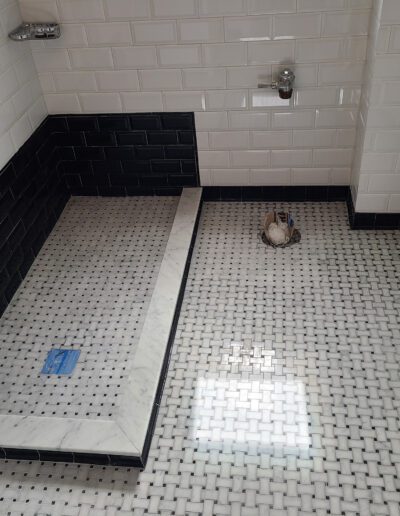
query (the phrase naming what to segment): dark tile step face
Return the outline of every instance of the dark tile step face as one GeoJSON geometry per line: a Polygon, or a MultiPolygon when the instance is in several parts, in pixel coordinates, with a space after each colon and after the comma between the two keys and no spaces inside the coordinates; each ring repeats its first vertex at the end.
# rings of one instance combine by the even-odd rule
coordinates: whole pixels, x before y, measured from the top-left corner
{"type": "Polygon", "coordinates": [[[51,117],[53,126],[61,130],[53,132],[52,137],[59,150],[61,175],[65,178],[66,188],[71,195],[134,195],[136,190],[138,195],[148,194],[153,195],[161,189],[171,192],[179,192],[177,189],[187,186],[199,186],[199,175],[194,113],[144,113],[142,114],[82,115],[55,115],[51,117]]]}

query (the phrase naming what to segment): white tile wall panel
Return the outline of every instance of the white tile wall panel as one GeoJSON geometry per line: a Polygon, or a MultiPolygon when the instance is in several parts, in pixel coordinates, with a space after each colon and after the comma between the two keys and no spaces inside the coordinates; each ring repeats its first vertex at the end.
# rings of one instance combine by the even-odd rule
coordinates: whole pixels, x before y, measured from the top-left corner
{"type": "Polygon", "coordinates": [[[209,43],[224,42],[224,32],[223,19],[217,19],[206,19],[178,20],[178,27],[179,41],[183,43],[209,43]]]}
{"type": "Polygon", "coordinates": [[[99,45],[99,46],[132,44],[132,37],[130,23],[114,22],[107,22],[105,23],[94,23],[86,25],[86,31],[88,43],[91,46],[99,45]]]}
{"type": "Polygon", "coordinates": [[[296,168],[292,170],[292,180],[293,184],[306,186],[309,185],[325,185],[330,183],[330,168],[296,168]]]}
{"type": "MultiPolygon", "coordinates": [[[[287,170],[308,167],[346,169],[346,174],[336,174],[337,181],[348,176],[348,166],[333,163],[328,166],[313,163],[313,150],[330,150],[351,152],[354,146],[354,122],[359,106],[367,40],[365,25],[370,13],[370,0],[150,0],[61,0],[21,0],[21,5],[28,4],[33,16],[41,8],[49,18],[62,19],[63,38],[52,42],[35,42],[32,46],[47,104],[52,112],[93,112],[97,105],[101,111],[195,110],[200,152],[222,152],[224,157],[211,162],[200,159],[201,177],[212,183],[215,171],[236,167],[235,184],[242,178],[248,184],[263,171],[263,183],[279,184],[272,178],[277,168],[287,170]],[[258,83],[271,83],[285,64],[292,66],[296,75],[295,97],[289,101],[280,99],[275,91],[257,88],[258,83]],[[240,162],[242,156],[257,156],[272,153],[278,165],[240,162]]],[[[7,72],[4,82],[11,90],[14,79],[0,44],[0,74],[7,72]]],[[[276,177],[288,185],[299,175],[284,172],[276,177]]],[[[386,45],[396,50],[396,31],[389,32],[386,45]]],[[[319,180],[333,181],[332,173],[319,175],[319,180]]],[[[230,175],[223,172],[220,177],[228,184],[230,175]]],[[[16,46],[11,52],[22,52],[16,46]]],[[[391,102],[388,92],[384,98],[391,102]]]]}
{"type": "Polygon", "coordinates": [[[159,69],[155,70],[140,70],[139,73],[141,87],[147,91],[172,90],[178,90],[182,89],[182,73],[180,69],[166,69],[162,70],[159,69]]]}
{"type": "Polygon", "coordinates": [[[145,21],[132,23],[132,27],[133,31],[135,44],[152,44],[156,43],[158,44],[163,43],[168,44],[177,43],[177,32],[176,23],[173,19],[169,21],[155,21],[149,22],[145,21]]]}
{"type": "Polygon", "coordinates": [[[0,170],[18,149],[31,135],[44,119],[47,113],[38,76],[29,45],[10,41],[7,37],[8,32],[21,23],[21,17],[18,3],[14,0],[0,1],[0,170]]]}
{"type": "Polygon", "coordinates": [[[104,0],[106,17],[110,20],[124,20],[146,19],[150,17],[150,0],[104,0]]]}
{"type": "Polygon", "coordinates": [[[291,173],[290,169],[286,168],[282,168],[276,169],[269,168],[267,169],[251,169],[249,179],[250,185],[255,186],[283,186],[291,184],[291,173]]]}

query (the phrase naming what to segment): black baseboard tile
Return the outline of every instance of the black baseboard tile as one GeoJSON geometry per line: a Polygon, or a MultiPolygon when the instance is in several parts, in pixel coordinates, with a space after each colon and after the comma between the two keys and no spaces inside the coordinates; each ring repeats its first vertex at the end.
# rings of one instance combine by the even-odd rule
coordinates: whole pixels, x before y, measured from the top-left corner
{"type": "Polygon", "coordinates": [[[400,229],[400,213],[377,213],[355,212],[351,194],[349,194],[347,204],[350,227],[355,230],[396,230],[400,229]]]}
{"type": "Polygon", "coordinates": [[[347,201],[349,193],[349,186],[264,186],[260,187],[254,186],[231,186],[219,187],[207,186],[203,188],[203,199],[206,201],[234,201],[249,202],[253,201],[300,202],[332,202],[347,201]]]}

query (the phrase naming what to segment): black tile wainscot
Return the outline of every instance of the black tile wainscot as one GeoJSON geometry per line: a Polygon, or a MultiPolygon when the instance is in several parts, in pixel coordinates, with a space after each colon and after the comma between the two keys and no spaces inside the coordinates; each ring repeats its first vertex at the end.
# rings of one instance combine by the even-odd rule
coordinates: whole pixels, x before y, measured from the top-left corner
{"type": "Polygon", "coordinates": [[[58,121],[47,118],[0,172],[0,270],[0,315],[4,311],[60,215],[69,197],[60,173],[58,169],[59,154],[53,143],[51,135],[53,130],[59,130],[58,121]]]}
{"type": "Polygon", "coordinates": [[[51,118],[61,123],[65,129],[59,133],[53,133],[54,141],[60,152],[60,166],[69,192],[73,195],[175,195],[181,192],[182,187],[199,185],[199,177],[194,113],[148,113],[138,114],[72,116],[68,115],[52,116],[51,118]]]}
{"type": "Polygon", "coordinates": [[[50,115],[0,172],[0,316],[4,311],[53,227],[71,195],[100,195],[104,196],[147,195],[179,195],[184,186],[199,186],[199,177],[196,138],[193,113],[148,113],[144,114],[102,115],[50,115]]]}

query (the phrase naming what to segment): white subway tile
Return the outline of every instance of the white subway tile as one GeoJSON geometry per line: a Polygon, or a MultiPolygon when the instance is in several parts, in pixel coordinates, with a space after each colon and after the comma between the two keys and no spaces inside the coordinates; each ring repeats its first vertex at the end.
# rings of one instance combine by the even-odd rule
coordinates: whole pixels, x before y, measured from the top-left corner
{"type": "Polygon", "coordinates": [[[340,88],[339,93],[339,105],[344,105],[355,106],[359,107],[360,100],[361,96],[361,87],[348,87],[344,88],[340,88]]]}
{"type": "Polygon", "coordinates": [[[113,20],[122,20],[145,19],[150,17],[150,0],[104,0],[105,4],[106,15],[108,19],[113,20]]]}
{"type": "Polygon", "coordinates": [[[256,88],[259,83],[272,83],[271,71],[271,67],[267,65],[258,67],[252,66],[243,66],[227,68],[227,82],[228,88],[256,88]]]}
{"type": "Polygon", "coordinates": [[[4,102],[7,99],[18,89],[19,85],[17,76],[14,68],[10,68],[0,76],[0,86],[1,84],[0,93],[0,103],[4,102]]]}
{"type": "Polygon", "coordinates": [[[179,41],[186,43],[206,43],[223,42],[224,40],[223,19],[196,19],[192,20],[188,19],[189,20],[178,20],[179,41]]]}
{"type": "Polygon", "coordinates": [[[264,14],[277,13],[296,12],[296,0],[248,0],[248,10],[249,14],[264,14]]]}
{"type": "Polygon", "coordinates": [[[264,88],[254,90],[250,90],[250,105],[252,109],[257,109],[279,107],[290,107],[292,104],[292,100],[288,99],[281,99],[276,89],[264,88]]]}
{"type": "Polygon", "coordinates": [[[39,75],[39,79],[43,94],[44,93],[52,93],[56,92],[56,89],[52,73],[48,72],[49,73],[44,73],[39,75]]]}
{"type": "Polygon", "coordinates": [[[295,41],[276,41],[274,42],[252,42],[248,43],[248,63],[253,65],[279,63],[294,62],[295,46],[295,41]]]}
{"type": "Polygon", "coordinates": [[[249,131],[223,131],[221,132],[210,132],[209,135],[210,147],[213,149],[249,149],[249,131]]]}
{"type": "Polygon", "coordinates": [[[269,158],[269,151],[263,150],[238,150],[236,151],[231,151],[231,163],[234,168],[263,168],[268,166],[269,158]]]}
{"type": "Polygon", "coordinates": [[[54,72],[53,76],[56,89],[57,92],[75,92],[96,91],[97,88],[95,78],[93,72],[71,72],[54,72]]]}
{"type": "Polygon", "coordinates": [[[126,47],[117,47],[113,48],[113,53],[115,68],[120,69],[129,69],[152,68],[157,67],[157,56],[155,47],[151,46],[130,46],[126,47]]]}
{"type": "MultiPolygon", "coordinates": [[[[396,166],[398,159],[398,153],[374,152],[367,152],[362,155],[361,169],[368,172],[381,170],[382,171],[392,171],[396,170],[396,166]]],[[[400,130],[398,135],[400,143],[400,130]]],[[[397,146],[397,151],[399,146],[397,146]]]]}
{"type": "Polygon", "coordinates": [[[301,107],[307,107],[329,105],[337,106],[339,97],[338,88],[332,87],[323,87],[325,88],[296,89],[294,93],[295,99],[295,105],[301,107]]]}
{"type": "Polygon", "coordinates": [[[229,114],[229,127],[232,129],[259,129],[264,130],[270,127],[270,114],[265,112],[257,112],[235,111],[231,111],[229,114]]]}
{"type": "Polygon", "coordinates": [[[293,146],[303,148],[326,147],[334,147],[336,143],[336,129],[321,129],[315,130],[309,129],[311,130],[293,130],[293,146]]]}
{"type": "MultiPolygon", "coordinates": [[[[22,19],[27,22],[39,22],[45,20],[52,21],[56,21],[60,19],[58,10],[56,0],[38,0],[33,2],[32,0],[19,0],[18,3],[20,8],[22,19]]],[[[14,28],[17,26],[15,24],[14,28]]]]}
{"type": "Polygon", "coordinates": [[[271,163],[272,167],[276,168],[293,167],[304,167],[312,164],[312,151],[308,149],[306,150],[297,150],[290,149],[286,150],[271,150],[271,163]]]}
{"type": "Polygon", "coordinates": [[[187,89],[197,89],[201,88],[208,89],[226,89],[226,72],[224,68],[197,68],[195,69],[186,69],[182,71],[184,88],[187,89]]]}
{"type": "Polygon", "coordinates": [[[31,124],[33,131],[36,130],[46,117],[48,113],[47,114],[47,109],[44,100],[43,96],[40,96],[32,105],[28,110],[28,114],[31,124]]]}
{"type": "Polygon", "coordinates": [[[225,40],[232,42],[255,41],[267,41],[272,39],[272,16],[259,16],[253,17],[227,18],[224,19],[225,33],[225,40]]]}
{"type": "Polygon", "coordinates": [[[177,92],[168,92],[164,93],[164,103],[166,111],[205,111],[205,97],[204,92],[198,91],[189,92],[187,91],[181,91],[177,92]]]}
{"type": "Polygon", "coordinates": [[[201,168],[199,172],[200,172],[200,185],[203,186],[212,186],[211,171],[208,169],[203,169],[201,168]]]}
{"type": "Polygon", "coordinates": [[[60,17],[60,21],[65,22],[103,21],[105,17],[102,0],[63,0],[58,3],[60,17]]]}
{"type": "Polygon", "coordinates": [[[0,105],[0,134],[4,134],[13,124],[17,120],[17,116],[13,101],[11,99],[0,105]]]}
{"type": "Polygon", "coordinates": [[[70,49],[69,52],[71,63],[73,69],[85,69],[90,70],[109,69],[113,68],[113,61],[111,51],[109,48],[83,48],[79,49],[70,49]]]}
{"type": "Polygon", "coordinates": [[[362,193],[357,196],[357,199],[355,209],[357,212],[378,213],[387,211],[388,203],[389,199],[389,195],[367,194],[362,193]]]}
{"type": "Polygon", "coordinates": [[[163,46],[158,48],[160,62],[161,66],[172,67],[201,66],[201,50],[199,45],[180,45],[178,46],[163,46]]]}
{"type": "Polygon", "coordinates": [[[394,174],[374,174],[370,176],[369,185],[369,193],[395,193],[400,192],[400,173],[394,174]]]}
{"type": "Polygon", "coordinates": [[[96,79],[99,91],[114,91],[118,92],[123,91],[135,91],[139,90],[139,86],[138,75],[136,70],[114,70],[110,71],[102,71],[96,72],[96,79]]]}
{"type": "Polygon", "coordinates": [[[222,91],[206,91],[206,110],[237,109],[246,109],[248,105],[247,92],[246,90],[226,90],[222,91]]]}
{"type": "Polygon", "coordinates": [[[257,186],[282,186],[289,185],[291,181],[290,174],[290,169],[284,168],[280,168],[276,169],[250,169],[250,185],[257,186]]]}
{"type": "Polygon", "coordinates": [[[294,168],[292,171],[292,183],[295,185],[302,185],[306,186],[311,185],[325,185],[329,184],[330,178],[330,168],[294,168]]]}
{"type": "Polygon", "coordinates": [[[203,151],[199,152],[199,161],[200,167],[205,168],[226,168],[230,166],[230,158],[229,151],[203,151]]]}
{"type": "Polygon", "coordinates": [[[65,93],[61,94],[45,94],[45,100],[48,111],[53,114],[63,114],[67,113],[69,114],[80,113],[82,110],[78,98],[77,94],[68,94],[65,93]]]}
{"type": "MultiPolygon", "coordinates": [[[[208,132],[204,132],[196,130],[196,134],[197,146],[199,151],[206,150],[210,149],[209,148],[208,136],[208,132]]],[[[197,115],[197,113],[194,114],[197,115]]]]}
{"type": "Polygon", "coordinates": [[[359,11],[355,12],[341,12],[325,13],[323,21],[322,34],[327,36],[336,35],[343,35],[347,36],[358,35],[367,35],[369,26],[370,16],[370,11],[359,11]]]}
{"type": "Polygon", "coordinates": [[[206,130],[211,130],[228,129],[228,119],[226,111],[221,111],[219,112],[195,112],[196,129],[201,131],[206,130]]]}
{"type": "Polygon", "coordinates": [[[256,149],[289,148],[292,146],[292,133],[289,131],[252,131],[251,134],[251,146],[256,149]]]}
{"type": "Polygon", "coordinates": [[[342,167],[351,166],[352,162],[353,154],[353,149],[341,149],[315,149],[313,152],[313,162],[315,166],[330,167],[342,167]]]}
{"type": "Polygon", "coordinates": [[[333,108],[334,109],[325,108],[321,109],[316,109],[316,127],[353,127],[356,125],[357,117],[357,112],[355,109],[333,108]]]}
{"type": "Polygon", "coordinates": [[[382,7],[382,23],[391,25],[396,24],[400,24],[400,16],[398,0],[384,0],[382,7]]]}
{"type": "Polygon", "coordinates": [[[109,45],[131,44],[132,40],[131,31],[129,23],[113,22],[109,21],[105,23],[90,23],[86,24],[85,28],[89,45],[93,46],[100,45],[104,46],[109,45]]]}
{"type": "Polygon", "coordinates": [[[67,50],[63,49],[58,50],[47,50],[37,51],[33,52],[33,56],[38,72],[56,71],[69,70],[70,68],[70,62],[67,50]]]}
{"type": "Polygon", "coordinates": [[[274,39],[292,39],[304,37],[309,38],[313,38],[320,37],[321,33],[321,15],[316,13],[302,14],[298,13],[296,14],[278,15],[274,16],[274,39]]]}
{"type": "Polygon", "coordinates": [[[181,70],[173,69],[158,70],[143,70],[139,72],[141,80],[141,86],[144,91],[152,90],[156,91],[173,90],[177,90],[182,89],[182,79],[181,70]]]}
{"type": "Polygon", "coordinates": [[[120,97],[119,93],[83,93],[79,95],[80,101],[83,111],[87,113],[117,113],[122,111],[122,106],[120,97]]]}
{"type": "Polygon", "coordinates": [[[197,15],[196,0],[152,0],[154,16],[157,17],[167,18],[184,17],[189,17],[197,15]]]}
{"type": "Polygon", "coordinates": [[[213,16],[224,15],[226,16],[238,14],[246,14],[246,0],[199,0],[199,12],[201,16],[213,16]]]}
{"type": "Polygon", "coordinates": [[[13,155],[17,149],[15,147],[13,143],[9,132],[4,133],[6,134],[0,135],[0,167],[2,168],[9,160],[13,155]]]}
{"type": "Polygon", "coordinates": [[[305,111],[298,111],[276,112],[272,114],[272,127],[278,129],[309,128],[314,127],[315,115],[314,110],[309,110],[305,111]]]}
{"type": "Polygon", "coordinates": [[[338,129],[337,132],[337,141],[336,143],[338,147],[351,147],[355,146],[356,142],[356,127],[349,129],[338,129]]]}
{"type": "Polygon", "coordinates": [[[211,176],[214,186],[239,185],[237,186],[249,185],[249,169],[230,169],[211,169],[211,176]]]}
{"type": "Polygon", "coordinates": [[[145,21],[139,22],[133,22],[132,24],[134,36],[134,40],[136,44],[146,44],[175,43],[177,40],[177,30],[175,21],[155,21],[149,22],[145,21]]]}
{"type": "Polygon", "coordinates": [[[390,130],[388,131],[382,130],[377,133],[375,143],[375,150],[379,152],[398,152],[400,148],[400,130],[390,130]]]}
{"type": "Polygon", "coordinates": [[[333,85],[331,84],[343,85],[343,83],[361,83],[363,77],[364,63],[346,62],[348,63],[321,63],[319,66],[319,84],[322,85],[333,85]]]}
{"type": "Polygon", "coordinates": [[[351,169],[350,167],[344,168],[336,168],[336,167],[331,169],[330,181],[332,185],[349,185],[350,183],[351,173],[351,169]]]}
{"type": "Polygon", "coordinates": [[[374,75],[382,79],[389,78],[398,79],[400,75],[400,54],[395,54],[391,55],[379,55],[375,56],[374,75]]]}
{"type": "Polygon", "coordinates": [[[399,213],[400,213],[400,195],[398,194],[393,194],[395,195],[390,195],[388,208],[388,212],[399,213]]]}
{"type": "Polygon", "coordinates": [[[307,12],[316,11],[327,11],[331,10],[333,11],[345,9],[346,5],[346,0],[297,0],[297,9],[299,12],[303,11],[307,12]]]}
{"type": "Polygon", "coordinates": [[[122,102],[123,106],[123,111],[130,112],[151,112],[162,111],[162,98],[161,93],[157,92],[128,92],[126,93],[121,93],[122,102]]]}
{"type": "Polygon", "coordinates": [[[220,44],[209,44],[203,45],[204,63],[207,66],[238,66],[246,64],[247,55],[245,43],[222,43],[220,44]]]}

